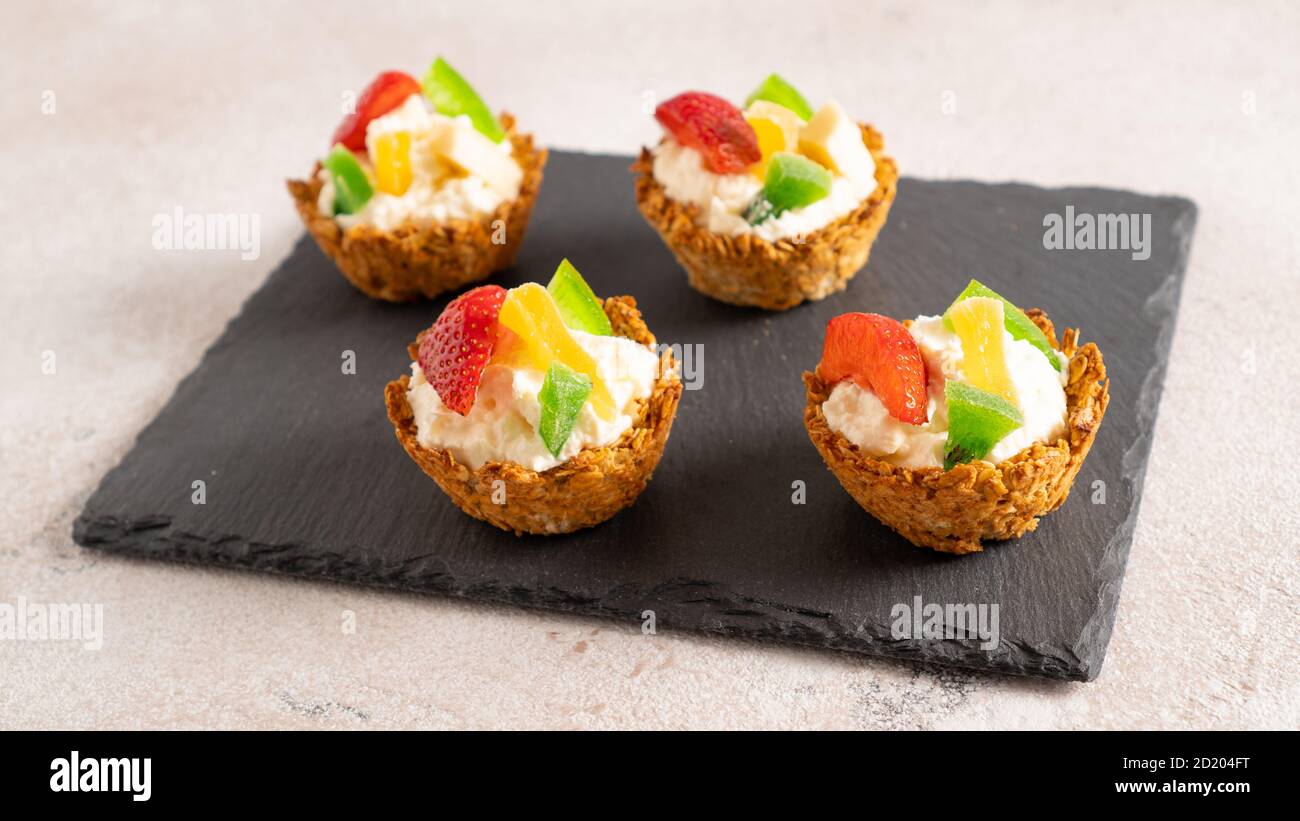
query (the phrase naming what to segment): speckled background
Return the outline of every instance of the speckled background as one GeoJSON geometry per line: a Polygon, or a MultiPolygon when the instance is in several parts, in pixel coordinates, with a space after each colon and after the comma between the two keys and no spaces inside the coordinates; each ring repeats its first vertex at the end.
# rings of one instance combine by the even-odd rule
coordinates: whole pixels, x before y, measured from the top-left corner
{"type": "Polygon", "coordinates": [[[787,4],[549,4],[379,5],[220,4],[203,8],[161,3],[31,4],[11,10],[0,65],[0,154],[9,190],[0,200],[0,456],[0,601],[102,603],[106,636],[99,652],[66,642],[0,641],[0,727],[1300,727],[1297,573],[1300,513],[1289,471],[1300,397],[1284,307],[1300,304],[1300,164],[1299,9],[1283,4],[1097,4],[1071,12],[1018,3],[976,7],[804,3],[799,26],[772,25],[787,4]],[[879,125],[906,175],[1098,185],[1191,196],[1201,212],[1116,631],[1100,680],[1091,684],[1058,684],[918,668],[894,662],[672,633],[434,598],[107,557],[72,545],[70,523],[96,483],[302,232],[281,181],[302,171],[336,124],[341,96],[383,68],[420,69],[435,52],[448,56],[498,105],[554,146],[626,153],[656,133],[643,107],[689,86],[740,97],[772,67],[879,125]],[[261,256],[241,263],[235,251],[169,252],[152,248],[152,217],[174,209],[259,215],[261,256]],[[42,373],[45,351],[56,354],[55,374],[42,373]]]}

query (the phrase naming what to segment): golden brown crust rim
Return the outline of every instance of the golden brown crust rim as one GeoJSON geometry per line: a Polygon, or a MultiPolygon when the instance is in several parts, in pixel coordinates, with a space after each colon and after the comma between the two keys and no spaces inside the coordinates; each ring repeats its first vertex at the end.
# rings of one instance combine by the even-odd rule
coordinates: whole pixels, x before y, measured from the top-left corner
{"type": "Polygon", "coordinates": [[[884,154],[883,136],[870,125],[860,124],[864,141],[875,162],[876,189],[854,211],[803,238],[803,243],[785,239],[773,243],[749,234],[733,237],[716,234],[697,224],[698,208],[671,199],[653,175],[653,155],[645,148],[630,170],[639,175],[636,184],[637,206],[687,272],[689,283],[697,290],[722,302],[782,311],[808,300],[819,300],[844,289],[851,278],[867,263],[871,246],[884,225],[897,190],[899,174],[895,161],[884,154]]]}
{"type": "Polygon", "coordinates": [[[500,119],[512,144],[512,155],[524,172],[519,195],[477,221],[456,220],[427,226],[405,224],[392,231],[383,231],[370,226],[356,226],[344,232],[331,215],[319,213],[317,206],[321,183],[314,172],[307,180],[287,180],[287,185],[302,221],[323,252],[332,259],[345,278],[369,297],[396,302],[429,298],[485,278],[512,265],[524,236],[541,183],[548,151],[534,147],[532,135],[517,133],[513,116],[503,112],[500,119]],[[505,242],[493,243],[494,235],[505,242]]]}
{"type": "MultiPolygon", "coordinates": [[[[419,444],[412,411],[407,400],[408,375],[387,384],[385,391],[387,411],[398,440],[413,460],[429,475],[464,513],[513,533],[556,534],[569,532],[602,523],[633,503],[647,485],[666,445],[683,388],[670,349],[661,353],[659,376],[650,397],[641,403],[641,410],[634,424],[613,446],[583,450],[567,462],[541,473],[507,462],[490,462],[473,471],[460,463],[446,450],[425,448],[419,444]]],[[[633,298],[624,296],[605,299],[604,307],[616,334],[649,346],[656,341],[643,321],[633,298]]]]}
{"type": "Polygon", "coordinates": [[[1051,444],[1036,443],[998,465],[983,460],[959,465],[948,471],[936,467],[913,469],[897,467],[865,454],[827,424],[821,407],[831,391],[814,373],[804,372],[807,398],[804,422],[811,440],[840,484],[867,512],[915,544],[944,552],[963,554],[982,550],[981,539],[995,540],[1016,538],[1037,527],[1038,517],[1059,507],[1066,500],[1075,477],[1092,445],[1109,402],[1108,382],[1101,352],[1093,342],[1078,346],[1078,329],[1067,329],[1058,344],[1052,323],[1043,312],[1033,308],[1025,313],[1041,328],[1053,346],[1069,358],[1069,375],[1065,389],[1067,405],[1067,436],[1051,444]]]}

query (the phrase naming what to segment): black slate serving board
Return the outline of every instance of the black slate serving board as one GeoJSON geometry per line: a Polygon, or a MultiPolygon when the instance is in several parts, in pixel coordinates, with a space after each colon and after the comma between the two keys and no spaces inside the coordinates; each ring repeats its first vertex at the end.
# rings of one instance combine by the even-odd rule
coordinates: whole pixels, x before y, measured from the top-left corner
{"type": "Polygon", "coordinates": [[[638,503],[603,526],[568,536],[517,538],[460,514],[404,454],[384,413],[383,386],[408,368],[405,346],[446,303],[396,306],[371,301],[351,288],[306,237],[246,305],[118,466],[106,475],[73,527],[78,544],[111,551],[458,595],[637,621],[651,609],[658,629],[692,629],[1055,678],[1090,679],[1098,675],[1110,635],[1131,541],[1196,210],[1189,200],[1091,188],[1059,189],[906,179],[868,266],[841,295],[780,314],[735,308],[699,296],[635,208],[628,158],[553,152],[528,238],[515,268],[496,280],[505,287],[549,276],[562,256],[570,257],[600,295],[633,294],[661,342],[698,346],[698,389],[685,392],[663,461],[638,503]],[[802,371],[816,365],[827,319],[841,312],[864,309],[902,318],[941,311],[973,275],[1022,306],[1042,306],[1060,327],[1077,326],[1103,350],[1111,379],[1111,406],[1069,501],[1029,535],[965,558],[914,548],[861,511],[826,469],[804,432],[802,371]],[[1151,214],[1151,259],[1135,261],[1129,251],[1045,250],[1043,216],[1068,207],[1079,213],[1151,214]],[[977,638],[893,638],[891,610],[918,597],[926,604],[998,604],[1000,644],[986,652],[977,638]],[[355,351],[356,374],[342,373],[343,352],[355,351]],[[206,482],[206,504],[193,503],[195,480],[206,482]],[[805,504],[794,504],[796,481],[806,483],[805,504]]]}

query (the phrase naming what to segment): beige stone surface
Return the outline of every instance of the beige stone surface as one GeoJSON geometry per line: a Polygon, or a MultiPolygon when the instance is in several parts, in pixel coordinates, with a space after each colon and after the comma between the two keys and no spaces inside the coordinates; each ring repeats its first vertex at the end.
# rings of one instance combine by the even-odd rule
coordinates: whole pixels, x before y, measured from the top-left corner
{"type": "Polygon", "coordinates": [[[106,614],[104,648],[91,652],[68,643],[0,641],[0,727],[526,727],[530,728],[709,727],[1297,727],[1300,723],[1299,508],[1293,475],[1300,374],[1294,340],[1300,295],[1300,50],[1300,11],[1294,4],[1094,3],[1069,11],[1053,4],[801,3],[799,26],[773,24],[789,4],[662,2],[638,10],[611,3],[540,4],[26,3],[9,8],[0,43],[0,147],[4,192],[0,197],[0,601],[100,602],[106,614]],[[642,635],[634,626],[259,575],[120,559],[79,550],[68,537],[73,517],[94,486],[302,232],[282,180],[305,172],[337,122],[342,95],[383,68],[419,69],[437,52],[463,69],[489,98],[550,146],[633,153],[656,134],[645,105],[691,86],[739,97],[772,68],[883,128],[904,175],[1124,187],[1192,196],[1202,210],[1110,657],[1097,683],[1061,684],[914,668],[894,662],[681,634],[642,635]],[[155,251],[151,219],[180,206],[191,212],[243,212],[260,216],[261,255],[246,262],[230,251],[155,251]],[[55,352],[56,373],[42,374],[44,352],[55,352]]]}

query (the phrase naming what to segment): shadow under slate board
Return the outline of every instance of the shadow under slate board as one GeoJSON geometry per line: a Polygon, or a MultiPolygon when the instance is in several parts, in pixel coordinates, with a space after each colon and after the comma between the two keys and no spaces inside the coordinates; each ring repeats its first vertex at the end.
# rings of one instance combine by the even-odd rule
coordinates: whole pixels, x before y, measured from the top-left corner
{"type": "Polygon", "coordinates": [[[514,537],[463,515],[404,454],[384,413],[383,385],[409,369],[405,346],[448,302],[393,306],[369,300],[349,286],[307,237],[253,295],[122,461],[105,476],[73,527],[77,543],[102,550],[432,592],[608,617],[639,624],[644,610],[654,611],[657,628],[696,630],[1045,677],[1088,680],[1098,675],[1110,635],[1132,536],[1196,211],[1185,199],[1088,188],[1061,189],[906,179],[868,265],[842,294],[779,315],[723,305],[697,294],[635,207],[629,158],[554,152],[517,266],[493,280],[505,286],[549,278],[560,258],[569,257],[601,296],[632,294],[661,342],[695,346],[695,389],[685,391],[667,450],[651,484],[633,507],[599,527],[562,537],[514,537]],[[826,469],[804,431],[802,371],[816,366],[828,318],[861,309],[902,318],[941,311],[973,275],[1024,307],[1043,307],[1060,328],[1077,326],[1103,349],[1113,398],[1099,436],[1066,504],[1021,540],[988,545],[984,553],[957,558],[914,547],[861,511],[826,469]],[[1078,214],[1151,214],[1150,259],[1136,260],[1128,250],[1045,250],[1043,218],[1069,206],[1078,214]],[[923,604],[997,604],[1000,643],[987,651],[978,637],[893,637],[894,606],[923,604]],[[206,504],[192,503],[192,482],[206,482],[206,504]],[[342,352],[355,351],[356,374],[342,373],[342,352]],[[806,483],[806,503],[794,504],[796,481],[806,483]]]}

